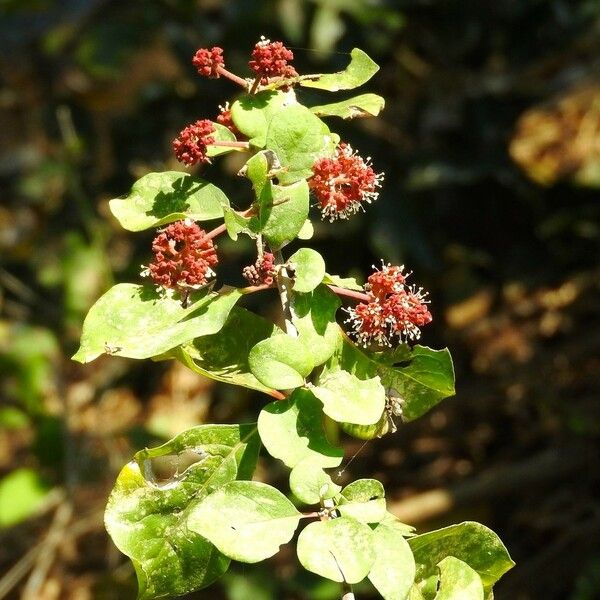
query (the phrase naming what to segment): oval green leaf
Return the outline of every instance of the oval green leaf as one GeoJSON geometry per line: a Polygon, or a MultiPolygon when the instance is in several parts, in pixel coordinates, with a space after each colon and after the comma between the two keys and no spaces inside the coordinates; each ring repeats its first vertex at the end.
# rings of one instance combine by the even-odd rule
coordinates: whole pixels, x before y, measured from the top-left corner
{"type": "Polygon", "coordinates": [[[137,180],[126,197],[114,199],[109,202],[110,210],[124,229],[131,231],[140,231],[187,218],[197,221],[212,220],[223,216],[223,207],[229,206],[229,201],[220,189],[204,180],[182,172],[169,171],[160,173],[150,173],[137,180]]]}
{"type": "Polygon", "coordinates": [[[368,93],[335,103],[310,107],[310,110],[315,114],[320,117],[336,116],[345,119],[350,119],[377,116],[385,106],[385,102],[384,98],[376,94],[368,93]]]}
{"type": "Polygon", "coordinates": [[[230,560],[222,554],[206,539],[188,530],[186,522],[188,514],[195,504],[222,485],[237,478],[248,478],[252,475],[258,454],[259,442],[255,427],[250,425],[204,425],[186,431],[162,446],[137,453],[134,460],[123,468],[110,495],[105,515],[106,528],[118,548],[132,559],[138,578],[140,600],[147,600],[188,593],[211,584],[227,570],[230,560]]]}
{"type": "Polygon", "coordinates": [[[299,84],[304,87],[316,88],[331,91],[347,90],[356,88],[364,84],[379,70],[379,66],[363,51],[355,47],[351,52],[351,61],[345,70],[331,74],[326,74],[308,75],[300,77],[299,84]]]}
{"type": "Polygon", "coordinates": [[[233,307],[242,295],[237,289],[221,294],[202,292],[191,296],[197,298],[188,307],[183,308],[179,300],[161,294],[152,286],[143,286],[131,284],[118,284],[105,293],[92,307],[84,321],[80,348],[72,359],[85,363],[93,360],[103,353],[138,359],[148,358],[162,354],[179,345],[190,341],[198,336],[214,334],[223,327],[233,307]]]}
{"type": "Polygon", "coordinates": [[[332,520],[315,522],[308,525],[300,534],[297,545],[297,552],[299,560],[305,569],[323,577],[339,582],[357,583],[366,577],[375,561],[375,550],[373,546],[373,533],[369,526],[348,517],[340,517],[332,520]]]}
{"type": "Polygon", "coordinates": [[[321,500],[332,498],[339,493],[341,487],[333,482],[330,476],[322,469],[320,457],[308,457],[303,460],[294,467],[290,474],[290,488],[295,497],[302,502],[310,505],[319,503],[321,500]]]}
{"type": "Polygon", "coordinates": [[[406,600],[413,583],[415,574],[415,562],[410,547],[404,537],[405,527],[402,523],[397,527],[394,520],[386,520],[377,525],[374,531],[373,541],[376,555],[375,561],[369,573],[368,578],[385,600],[406,600]]]}
{"type": "Polygon", "coordinates": [[[294,272],[294,281],[293,288],[295,292],[306,293],[313,291],[322,281],[325,274],[325,263],[321,255],[315,250],[308,248],[301,248],[292,255],[287,261],[294,272]]]}
{"type": "Polygon", "coordinates": [[[438,564],[440,575],[439,588],[434,600],[484,600],[484,591],[481,579],[476,571],[471,568],[468,564],[450,555],[438,564]]]}
{"type": "Polygon", "coordinates": [[[343,456],[343,449],[332,446],[326,436],[323,425],[323,413],[321,404],[308,389],[296,389],[288,399],[273,402],[264,407],[258,417],[258,430],[263,444],[268,452],[274,457],[283,461],[288,467],[292,468],[302,461],[309,458],[314,459],[321,467],[335,467],[341,463],[343,456]]]}
{"type": "Polygon", "coordinates": [[[309,352],[297,339],[283,333],[261,341],[252,348],[249,354],[248,361],[252,374],[264,385],[276,389],[290,389],[302,386],[307,375],[312,371],[313,363],[309,352]]]}
{"type": "Polygon", "coordinates": [[[342,515],[348,516],[365,523],[378,523],[387,515],[386,510],[385,491],[383,486],[379,481],[372,479],[360,479],[351,483],[342,490],[340,498],[338,502],[337,508],[342,515]]]}
{"type": "Polygon", "coordinates": [[[241,562],[254,563],[266,559],[278,552],[280,546],[291,539],[298,525],[301,515],[290,501],[278,490],[264,483],[235,481],[227,484],[206,498],[192,510],[188,518],[188,528],[211,541],[223,554],[241,562]]]}

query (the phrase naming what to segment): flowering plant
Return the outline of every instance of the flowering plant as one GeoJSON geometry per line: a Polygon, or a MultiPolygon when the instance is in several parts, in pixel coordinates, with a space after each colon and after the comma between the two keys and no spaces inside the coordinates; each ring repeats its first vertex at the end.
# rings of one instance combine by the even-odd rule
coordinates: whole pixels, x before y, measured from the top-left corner
{"type": "Polygon", "coordinates": [[[302,86],[330,91],[354,89],[369,80],[379,68],[363,51],[354,48],[348,68],[335,74],[299,75],[291,64],[294,54],[281,43],[261,39],[252,51],[249,80],[226,69],[222,48],[198,49],[192,61],[199,74],[209,78],[226,77],[242,88],[242,93],[212,121],[204,118],[184,128],[172,144],[177,159],[187,166],[205,164],[226,152],[245,152],[249,156],[239,175],[249,181],[253,198],[246,210],[234,210],[221,190],[200,177],[177,171],[147,174],[134,184],[127,197],[111,200],[110,209],[125,229],[132,231],[159,228],[152,245],[153,256],[142,271],[146,284],[117,284],[97,301],[86,318],[76,361],[88,362],[105,353],[138,359],[177,360],[205,377],[260,391],[270,397],[254,424],[203,425],[189,429],[157,448],[141,450],[120,472],[106,510],[106,527],[119,549],[131,558],[137,572],[141,599],[172,597],[207,586],[224,574],[232,559],[250,564],[269,558],[294,537],[301,522],[310,521],[297,535],[297,556],[303,568],[344,585],[345,598],[354,597],[350,586],[367,579],[385,600],[478,599],[490,598],[493,584],[514,564],[497,536],[483,525],[468,522],[419,535],[387,511],[383,485],[375,479],[360,479],[341,487],[337,482],[344,452],[327,438],[324,421],[336,422],[349,434],[365,440],[395,432],[400,423],[416,419],[454,393],[454,373],[449,352],[414,344],[432,318],[426,292],[410,284],[404,267],[382,263],[363,284],[327,273],[323,256],[306,246],[285,257],[283,251],[291,241],[311,239],[312,228],[309,213],[311,195],[324,220],[348,219],[375,201],[384,176],[332,131],[322,118],[376,116],[385,105],[381,96],[366,94],[320,106],[304,107],[295,93],[302,86]],[[216,286],[219,263],[216,237],[246,235],[256,241],[256,260],[242,271],[247,287],[216,286]],[[289,494],[252,479],[260,446],[290,469],[289,494]],[[278,292],[282,309],[281,327],[240,306],[245,296],[267,290],[278,292]],[[346,304],[345,329],[337,323],[342,299],[346,304]],[[198,224],[219,219],[223,222],[209,231],[198,224]]]}

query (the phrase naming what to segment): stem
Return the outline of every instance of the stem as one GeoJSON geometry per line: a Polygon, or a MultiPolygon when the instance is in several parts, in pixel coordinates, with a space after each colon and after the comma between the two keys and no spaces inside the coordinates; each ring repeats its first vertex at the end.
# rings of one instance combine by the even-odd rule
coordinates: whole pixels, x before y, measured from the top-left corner
{"type": "Polygon", "coordinates": [[[312,512],[310,513],[303,513],[301,516],[301,518],[316,518],[320,517],[319,512],[312,512]]]}
{"type": "Polygon", "coordinates": [[[355,596],[352,590],[352,586],[345,582],[342,584],[343,592],[342,600],[355,600],[355,596]]]}
{"type": "Polygon", "coordinates": [[[216,140],[207,145],[213,146],[222,147],[238,148],[245,149],[250,149],[250,145],[249,142],[243,141],[224,141],[216,140]]]}
{"type": "Polygon", "coordinates": [[[367,302],[368,303],[371,299],[366,293],[360,292],[354,290],[350,290],[333,285],[328,285],[329,289],[330,289],[335,293],[340,296],[348,297],[349,298],[363,302],[367,302]]]}
{"type": "Polygon", "coordinates": [[[210,239],[212,239],[220,235],[225,232],[227,228],[225,222],[214,229],[207,233],[204,237],[205,240],[210,239]]]}
{"type": "Polygon", "coordinates": [[[254,95],[256,92],[259,86],[262,79],[262,75],[257,75],[257,76],[252,84],[252,85],[249,92],[250,95],[254,95]]]}
{"type": "Polygon", "coordinates": [[[244,89],[248,89],[248,82],[244,79],[234,74],[228,70],[223,67],[218,67],[217,72],[221,75],[225,77],[244,88],[244,89]]]}
{"type": "Polygon", "coordinates": [[[268,289],[271,289],[275,286],[271,285],[262,284],[260,285],[252,286],[248,286],[244,288],[241,289],[242,293],[245,294],[249,294],[261,291],[268,289]]]}
{"type": "MultiPolygon", "coordinates": [[[[293,310],[291,306],[291,300],[292,292],[291,280],[287,273],[286,268],[282,266],[278,271],[276,280],[282,306],[285,324],[285,327],[287,334],[293,337],[298,337],[298,332],[293,323],[293,310]]],[[[281,251],[274,251],[275,265],[284,265],[284,262],[281,251]]]]}

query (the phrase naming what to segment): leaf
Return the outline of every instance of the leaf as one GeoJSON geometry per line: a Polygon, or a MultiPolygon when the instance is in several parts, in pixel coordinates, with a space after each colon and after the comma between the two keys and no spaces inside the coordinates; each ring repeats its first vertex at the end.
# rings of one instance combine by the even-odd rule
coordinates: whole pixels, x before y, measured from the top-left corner
{"type": "Polygon", "coordinates": [[[360,479],[351,483],[342,490],[337,508],[342,515],[351,517],[365,523],[379,523],[386,515],[386,510],[385,491],[383,486],[379,481],[372,479],[360,479]]]}
{"type": "Polygon", "coordinates": [[[367,93],[349,99],[334,103],[310,107],[310,110],[315,114],[320,117],[336,116],[344,119],[365,118],[363,117],[377,116],[384,107],[386,101],[381,96],[371,93],[367,93]]]}
{"type": "Polygon", "coordinates": [[[395,357],[403,359],[400,365],[387,364],[386,359],[387,353],[369,353],[360,349],[344,336],[338,347],[325,367],[329,370],[344,369],[362,379],[379,376],[383,387],[401,398],[403,412],[402,417],[404,421],[411,421],[426,413],[443,399],[454,395],[454,373],[451,356],[448,350],[436,350],[416,344],[409,352],[407,346],[400,347],[395,357]]]}
{"type": "Polygon", "coordinates": [[[191,511],[188,520],[188,528],[209,540],[223,553],[231,558],[242,562],[253,563],[266,559],[278,552],[280,546],[291,539],[298,525],[301,515],[290,501],[278,490],[264,483],[256,482],[235,481],[227,484],[206,498],[191,511]]]}
{"type": "Polygon", "coordinates": [[[267,148],[273,150],[281,163],[282,169],[278,175],[279,183],[283,185],[288,185],[311,176],[313,163],[319,157],[332,154],[335,144],[326,124],[317,117],[307,108],[301,105],[291,105],[274,114],[267,131],[266,144],[267,148]]]}
{"type": "Polygon", "coordinates": [[[308,389],[296,389],[287,400],[273,402],[264,407],[258,417],[258,429],[262,442],[266,449],[274,458],[278,458],[291,469],[305,459],[314,459],[321,467],[335,467],[341,463],[343,456],[343,449],[332,446],[326,436],[323,425],[323,413],[321,404],[308,389]]]}
{"type": "Polygon", "coordinates": [[[253,220],[249,217],[245,217],[229,207],[224,207],[224,222],[229,236],[232,240],[236,241],[240,233],[245,233],[250,235],[254,234],[251,225],[253,220]]]}
{"type": "Polygon", "coordinates": [[[160,173],[149,173],[134,183],[127,197],[110,200],[109,205],[111,211],[125,230],[138,231],[156,227],[187,218],[197,221],[205,221],[222,217],[224,208],[229,206],[229,200],[219,188],[204,180],[182,172],[169,171],[160,173]]]}
{"type": "Polygon", "coordinates": [[[119,549],[132,559],[139,581],[139,598],[143,600],[184,594],[210,585],[228,569],[229,559],[223,555],[206,539],[188,530],[186,523],[189,512],[202,499],[223,485],[238,478],[246,479],[252,475],[258,454],[259,442],[255,427],[251,425],[203,425],[186,431],[160,447],[138,452],[133,460],[122,469],[108,501],[105,516],[105,522],[108,532],[119,549]]]}
{"type": "Polygon", "coordinates": [[[339,422],[355,423],[361,425],[367,425],[378,422],[385,408],[385,391],[378,377],[367,379],[360,379],[354,375],[344,370],[339,370],[334,372],[326,371],[319,377],[317,385],[311,388],[314,395],[322,401],[325,414],[339,422]]]}
{"type": "Polygon", "coordinates": [[[291,97],[281,91],[265,90],[253,95],[244,95],[231,105],[231,117],[238,130],[249,139],[250,144],[256,147],[264,147],[266,139],[267,130],[272,117],[276,113],[291,102],[291,97]]]}
{"type": "Polygon", "coordinates": [[[22,468],[11,471],[0,480],[0,529],[13,526],[27,519],[35,514],[42,505],[49,492],[49,487],[38,473],[32,469],[26,468],[22,468]]]}
{"type": "Polygon", "coordinates": [[[308,240],[312,238],[314,233],[314,228],[310,219],[306,219],[300,230],[297,235],[297,238],[303,240],[308,240]]]}
{"type": "Polygon", "coordinates": [[[434,600],[484,600],[484,592],[481,580],[477,572],[464,562],[452,556],[448,556],[438,564],[440,576],[439,588],[434,600]]]}
{"type": "Polygon", "coordinates": [[[493,531],[476,522],[465,522],[447,527],[413,537],[409,541],[417,565],[416,580],[421,581],[436,575],[437,564],[448,556],[453,556],[465,562],[478,573],[487,592],[501,576],[515,565],[501,541],[493,531]]]}
{"type": "Polygon", "coordinates": [[[364,289],[362,285],[358,284],[355,278],[342,278],[336,275],[331,275],[326,273],[324,278],[323,283],[340,287],[346,289],[364,292],[364,289]]]}
{"type": "Polygon", "coordinates": [[[385,600],[406,600],[414,580],[415,570],[415,562],[408,542],[404,539],[402,527],[396,527],[394,522],[386,519],[377,525],[374,531],[373,541],[376,557],[368,577],[377,590],[385,600]]]}
{"type": "MultiPolygon", "coordinates": [[[[214,141],[236,141],[236,136],[226,127],[218,123],[214,122],[212,123],[215,128],[215,132],[210,135],[216,140],[214,141]]],[[[239,151],[239,149],[223,146],[216,146],[208,145],[206,155],[209,157],[214,157],[235,151],[239,151]]]]}
{"type": "Polygon", "coordinates": [[[234,307],[224,327],[216,334],[199,337],[192,342],[171,351],[170,355],[179,360],[189,368],[196,372],[215,380],[242,386],[280,397],[272,388],[264,385],[251,373],[248,361],[248,356],[252,347],[262,340],[281,333],[271,322],[241,307],[234,307]]]}
{"type": "Polygon", "coordinates": [[[302,293],[308,293],[314,290],[322,281],[325,274],[325,263],[321,255],[317,252],[309,248],[301,248],[289,258],[287,262],[294,272],[294,279],[293,290],[302,293]]]}
{"type": "Polygon", "coordinates": [[[299,85],[331,91],[347,90],[356,88],[364,84],[379,70],[379,66],[363,51],[355,47],[351,52],[351,61],[345,70],[331,74],[321,74],[304,76],[300,78],[299,85]]]}
{"type": "Polygon", "coordinates": [[[297,339],[282,333],[258,342],[250,351],[248,361],[252,374],[264,385],[276,389],[290,389],[302,386],[307,375],[312,371],[313,365],[310,353],[297,339]]]}
{"type": "Polygon", "coordinates": [[[142,359],[162,354],[175,347],[199,336],[214,334],[222,328],[231,310],[243,293],[235,289],[222,294],[208,293],[205,289],[187,308],[183,308],[180,301],[168,296],[161,295],[153,286],[143,286],[132,284],[119,284],[114,286],[93,305],[84,321],[80,347],[73,359],[83,363],[89,362],[106,352],[124,357],[142,359]]]}
{"type": "Polygon", "coordinates": [[[310,505],[319,503],[323,499],[327,499],[332,498],[339,493],[341,487],[333,482],[330,476],[323,470],[321,457],[308,456],[294,466],[290,474],[290,488],[295,497],[302,502],[310,505]]]}
{"type": "Polygon", "coordinates": [[[292,185],[280,186],[273,183],[272,178],[280,167],[278,159],[270,149],[255,154],[247,163],[242,172],[251,180],[257,201],[258,215],[247,220],[246,225],[249,232],[262,234],[266,242],[275,250],[279,249],[294,239],[298,234],[306,221],[309,211],[309,191],[307,182],[303,179],[292,185]]]}
{"type": "Polygon", "coordinates": [[[321,285],[308,294],[297,293],[292,296],[291,304],[293,311],[292,321],[298,332],[300,342],[309,349],[314,367],[323,364],[331,357],[340,341],[341,337],[341,330],[336,321],[336,313],[340,305],[338,297],[325,286],[321,285]]]}
{"type": "Polygon", "coordinates": [[[300,563],[309,571],[337,582],[357,583],[366,577],[375,561],[375,551],[373,547],[373,533],[369,526],[351,518],[343,516],[335,519],[310,523],[300,534],[297,544],[297,552],[300,563]]]}

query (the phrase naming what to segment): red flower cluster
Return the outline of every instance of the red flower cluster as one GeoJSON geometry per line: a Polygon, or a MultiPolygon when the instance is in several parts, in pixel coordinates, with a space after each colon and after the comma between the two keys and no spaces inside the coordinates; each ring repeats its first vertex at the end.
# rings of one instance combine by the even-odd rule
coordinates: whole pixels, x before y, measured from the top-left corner
{"type": "Polygon", "coordinates": [[[427,307],[427,294],[423,289],[405,285],[406,278],[411,274],[405,274],[403,266],[383,265],[381,269],[372,274],[364,288],[369,298],[368,302],[358,304],[355,308],[346,309],[350,316],[346,322],[352,323],[355,336],[359,344],[366,346],[373,342],[383,346],[392,346],[392,339],[397,338],[400,342],[419,339],[421,332],[419,328],[431,322],[432,316],[427,307]]]}
{"type": "Polygon", "coordinates": [[[219,47],[214,47],[210,49],[202,48],[197,51],[194,56],[192,62],[200,75],[211,78],[219,78],[220,74],[219,69],[224,67],[223,49],[219,47]]]}
{"type": "Polygon", "coordinates": [[[287,62],[293,60],[294,56],[292,52],[284,46],[282,42],[277,41],[273,42],[261,36],[261,40],[256,44],[252,54],[252,59],[249,63],[249,68],[258,75],[262,76],[261,83],[267,83],[269,77],[282,77],[289,78],[298,76],[296,70],[287,62]]]}
{"type": "Polygon", "coordinates": [[[383,173],[376,174],[370,164],[370,157],[365,160],[356,154],[348,144],[340,143],[336,149],[336,154],[334,158],[320,158],[314,164],[312,169],[314,174],[308,182],[319,203],[323,219],[328,218],[330,222],[339,219],[347,219],[363,207],[362,203],[369,203],[378,197],[377,189],[383,179],[383,173]]]}
{"type": "Polygon", "coordinates": [[[172,143],[174,152],[178,160],[190,166],[200,162],[211,162],[206,154],[208,145],[212,144],[215,140],[211,134],[215,133],[215,128],[213,124],[210,120],[199,120],[183,129],[178,136],[172,143]]]}
{"type": "Polygon", "coordinates": [[[242,274],[250,285],[265,285],[269,286],[273,285],[275,275],[276,275],[274,259],[274,254],[266,252],[256,260],[255,264],[244,267],[242,274]]]}
{"type": "Polygon", "coordinates": [[[201,286],[207,282],[209,278],[215,275],[211,267],[217,264],[218,258],[212,240],[206,237],[206,232],[191,220],[187,219],[170,224],[159,232],[153,241],[152,248],[155,257],[153,262],[143,271],[142,275],[151,277],[154,283],[165,288],[180,288],[201,286]]]}

